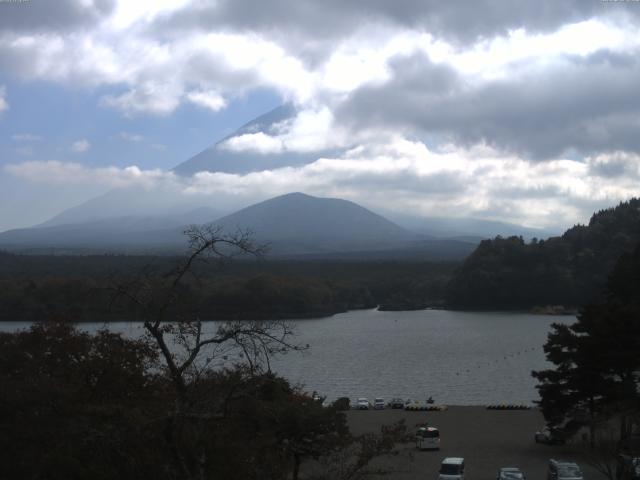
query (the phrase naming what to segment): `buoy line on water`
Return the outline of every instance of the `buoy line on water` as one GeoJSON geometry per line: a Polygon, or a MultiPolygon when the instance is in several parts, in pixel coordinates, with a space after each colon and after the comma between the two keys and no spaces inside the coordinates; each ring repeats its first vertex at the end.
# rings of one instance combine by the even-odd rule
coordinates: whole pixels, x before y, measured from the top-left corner
{"type": "Polygon", "coordinates": [[[532,409],[532,406],[528,405],[520,404],[493,404],[491,405],[487,405],[486,408],[488,410],[528,410],[532,409]]]}
{"type": "Polygon", "coordinates": [[[449,408],[445,405],[409,405],[405,406],[404,410],[409,411],[444,411],[448,409],[449,408]]]}

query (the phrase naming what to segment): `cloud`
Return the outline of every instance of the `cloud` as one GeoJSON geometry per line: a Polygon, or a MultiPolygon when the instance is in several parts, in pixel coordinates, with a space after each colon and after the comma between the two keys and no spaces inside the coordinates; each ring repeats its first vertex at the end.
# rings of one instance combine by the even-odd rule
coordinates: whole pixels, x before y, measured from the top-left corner
{"type": "Polygon", "coordinates": [[[327,106],[316,109],[304,109],[294,112],[291,117],[274,124],[261,126],[264,131],[243,133],[234,136],[219,144],[218,148],[235,152],[254,152],[262,154],[280,154],[286,152],[294,152],[299,153],[327,151],[331,149],[344,148],[351,146],[366,136],[367,132],[363,131],[358,133],[341,131],[339,127],[334,124],[333,114],[327,106]]]}
{"type": "MultiPolygon", "coordinates": [[[[640,115],[640,36],[637,29],[640,9],[631,3],[572,0],[446,2],[431,0],[313,0],[254,2],[247,0],[164,0],[142,7],[139,2],[65,0],[4,6],[0,26],[0,70],[15,79],[46,81],[97,92],[101,106],[129,116],[143,115],[172,116],[182,105],[195,105],[214,113],[243,100],[250,91],[269,91],[295,107],[295,115],[262,129],[246,130],[218,145],[227,162],[243,159],[254,171],[239,175],[205,172],[178,180],[153,171],[114,169],[81,169],[76,163],[34,163],[12,165],[12,173],[29,178],[74,176],[103,185],[143,182],[148,186],[167,181],[184,195],[235,195],[251,198],[304,189],[315,194],[342,196],[374,206],[445,215],[475,215],[543,226],[556,221],[575,221],[597,207],[637,194],[640,115]]],[[[0,90],[0,110],[8,108],[4,86],[0,90]]],[[[138,134],[122,132],[121,139],[138,142],[138,134]]],[[[167,147],[155,143],[149,147],[161,151],[167,147]]]]}
{"type": "Polygon", "coordinates": [[[115,188],[119,187],[136,186],[147,188],[152,188],[163,183],[171,183],[175,177],[172,173],[159,170],[142,170],[135,166],[131,166],[123,168],[114,167],[94,168],[87,167],[79,163],[54,161],[29,161],[16,164],[5,165],[5,171],[15,176],[32,182],[56,185],[87,185],[106,186],[115,188]]]}
{"type": "Polygon", "coordinates": [[[207,108],[215,112],[220,110],[226,106],[226,102],[224,98],[214,91],[193,91],[186,95],[187,99],[194,104],[202,107],[207,108]]]}
{"type": "Polygon", "coordinates": [[[634,179],[640,181],[640,154],[618,151],[610,153],[598,155],[587,159],[587,163],[590,174],[599,177],[613,181],[622,177],[626,179],[634,179]]]}
{"type": "Polygon", "coordinates": [[[235,136],[224,142],[220,146],[220,148],[226,149],[237,152],[242,151],[252,151],[264,154],[277,153],[281,153],[284,149],[284,144],[282,140],[276,137],[266,134],[263,132],[258,132],[256,133],[251,133],[235,136]]]}
{"type": "Polygon", "coordinates": [[[150,113],[158,115],[167,115],[173,112],[179,106],[181,93],[179,87],[155,82],[146,82],[123,93],[118,95],[106,95],[100,100],[103,106],[114,108],[122,112],[127,116],[131,116],[142,113],[150,113]]]}
{"type": "Polygon", "coordinates": [[[303,166],[278,168],[241,174],[202,172],[186,177],[158,170],[142,170],[135,166],[124,168],[91,168],[72,162],[24,162],[6,166],[6,172],[30,181],[59,184],[76,183],[106,186],[139,186],[146,189],[170,188],[180,196],[204,196],[213,201],[228,202],[230,198],[243,199],[247,203],[294,191],[303,191],[313,195],[347,198],[379,211],[402,213],[411,212],[416,215],[461,217],[468,216],[506,221],[538,227],[565,227],[579,221],[586,221],[593,211],[640,194],[640,175],[637,168],[631,173],[617,177],[615,182],[610,178],[591,174],[593,165],[621,158],[631,164],[639,158],[618,153],[584,162],[562,158],[540,163],[532,163],[517,157],[503,154],[487,145],[462,148],[451,145],[441,151],[430,150],[424,143],[397,137],[377,144],[360,145],[337,157],[325,157],[303,166]]]}
{"type": "Polygon", "coordinates": [[[94,26],[113,12],[116,2],[112,0],[57,0],[53,2],[36,0],[23,2],[3,2],[0,18],[0,31],[28,32],[59,31],[64,31],[94,26]]]}
{"type": "Polygon", "coordinates": [[[82,140],[75,141],[71,146],[71,151],[75,153],[83,153],[89,150],[90,148],[90,142],[85,139],[80,139],[82,140]]]}
{"type": "Polygon", "coordinates": [[[476,78],[504,75],[510,64],[566,54],[584,55],[599,48],[617,49],[638,43],[630,20],[638,16],[638,9],[602,5],[598,2],[541,0],[533,7],[523,0],[506,4],[496,0],[483,0],[466,4],[437,1],[402,0],[398,2],[351,0],[346,2],[309,0],[289,1],[275,0],[258,5],[244,0],[200,1],[165,0],[143,9],[130,2],[63,0],[59,9],[41,4],[9,9],[12,24],[23,24],[19,29],[7,29],[0,39],[0,68],[19,77],[107,88],[101,104],[130,116],[140,114],[169,115],[183,103],[193,103],[217,112],[231,101],[255,88],[273,88],[284,98],[315,108],[332,105],[341,96],[372,84],[384,83],[392,78],[390,63],[399,57],[421,51],[463,74],[476,78]]]}
{"type": "Polygon", "coordinates": [[[13,134],[11,138],[16,142],[26,142],[24,143],[39,142],[43,140],[41,136],[29,133],[16,133],[18,134],[13,134]]]}
{"type": "Polygon", "coordinates": [[[183,7],[160,19],[157,28],[167,31],[186,32],[195,28],[207,31],[214,29],[233,29],[258,32],[264,35],[280,35],[283,42],[288,38],[290,42],[299,44],[301,48],[313,49],[313,43],[334,41],[349,35],[355,26],[370,23],[394,26],[406,29],[426,31],[455,43],[466,44],[504,34],[523,27],[534,33],[552,31],[565,24],[574,23],[591,18],[597,15],[611,17],[623,15],[636,16],[635,9],[603,5],[599,2],[541,0],[533,4],[525,0],[511,1],[507,6],[502,0],[480,0],[472,2],[444,2],[436,0],[400,0],[390,3],[384,0],[300,0],[293,3],[286,0],[275,0],[257,4],[249,0],[222,0],[218,1],[203,1],[183,7]]]}
{"type": "Polygon", "coordinates": [[[6,87],[2,85],[0,85],[0,114],[4,111],[8,110],[9,108],[9,104],[7,100],[6,99],[6,87]]]}
{"type": "Polygon", "coordinates": [[[585,155],[613,150],[640,151],[640,139],[635,133],[640,124],[637,115],[640,110],[640,93],[636,87],[636,80],[640,75],[640,48],[626,54],[615,54],[604,50],[585,57],[562,57],[544,68],[526,67],[506,78],[490,81],[471,81],[451,67],[433,62],[426,54],[418,54],[393,62],[393,80],[382,85],[364,87],[353,93],[336,111],[337,118],[352,128],[374,127],[383,130],[410,131],[417,135],[436,134],[448,141],[467,146],[482,143],[531,159],[554,159],[573,150],[585,155]]]}
{"type": "Polygon", "coordinates": [[[132,142],[140,142],[145,139],[142,135],[124,131],[123,131],[118,134],[118,135],[121,139],[132,142]]]}
{"type": "Polygon", "coordinates": [[[168,149],[167,145],[162,144],[158,143],[153,143],[152,145],[151,143],[151,148],[156,149],[154,150],[160,151],[162,152],[167,150],[168,149]]]}

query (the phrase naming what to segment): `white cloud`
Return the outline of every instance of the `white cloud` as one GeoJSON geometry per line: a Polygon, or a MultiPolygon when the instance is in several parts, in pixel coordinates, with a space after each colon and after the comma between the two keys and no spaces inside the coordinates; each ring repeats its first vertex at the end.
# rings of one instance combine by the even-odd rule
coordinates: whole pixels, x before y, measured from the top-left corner
{"type": "Polygon", "coordinates": [[[153,143],[152,145],[151,143],[151,148],[152,148],[158,151],[165,151],[168,149],[167,145],[162,144],[158,143],[153,143]]]}
{"type": "Polygon", "coordinates": [[[26,142],[24,143],[33,142],[37,142],[42,141],[42,137],[41,136],[29,133],[16,133],[18,134],[13,134],[11,138],[15,141],[18,142],[26,142]]]}
{"type": "Polygon", "coordinates": [[[277,153],[281,153],[284,149],[284,144],[282,140],[276,137],[266,134],[262,131],[257,133],[252,133],[235,136],[226,141],[220,145],[220,148],[227,149],[233,151],[252,151],[264,154],[277,153]]]}
{"type": "Polygon", "coordinates": [[[120,111],[127,116],[131,116],[142,113],[149,113],[159,115],[167,115],[173,112],[180,104],[181,88],[175,85],[152,82],[146,82],[119,95],[106,95],[100,100],[103,106],[114,108],[120,111]]]}
{"type": "Polygon", "coordinates": [[[30,161],[21,163],[6,165],[5,170],[9,173],[32,182],[59,185],[90,185],[114,187],[139,186],[145,188],[152,188],[160,184],[174,182],[175,175],[161,170],[142,170],[136,166],[131,166],[123,168],[114,167],[94,168],[87,167],[79,163],[54,161],[30,161]]]}
{"type": "Polygon", "coordinates": [[[306,109],[299,112],[293,118],[272,126],[269,132],[248,133],[232,137],[219,145],[219,148],[226,149],[236,152],[245,151],[251,151],[263,154],[278,154],[286,151],[295,152],[315,152],[335,148],[349,147],[370,133],[363,130],[357,134],[353,133],[348,133],[335,125],[333,115],[328,107],[324,106],[317,109],[306,109]]]}
{"type": "Polygon", "coordinates": [[[498,78],[509,72],[546,64],[567,55],[585,56],[602,49],[621,51],[639,47],[640,37],[628,24],[592,19],[566,25],[556,31],[541,34],[518,28],[503,36],[491,37],[463,46],[455,45],[417,28],[400,27],[376,17],[357,23],[358,27],[333,38],[319,41],[312,36],[287,42],[276,28],[269,34],[245,28],[213,28],[205,32],[197,28],[182,30],[178,35],[163,35],[161,24],[167,15],[188,4],[181,0],[167,0],[148,8],[132,7],[130,2],[119,2],[112,16],[106,16],[91,29],[29,33],[7,31],[0,40],[0,65],[4,70],[25,78],[118,88],[121,92],[105,95],[101,103],[130,115],[146,112],[159,115],[169,114],[183,102],[190,102],[216,111],[225,107],[227,96],[236,96],[249,89],[269,87],[277,89],[285,98],[293,99],[308,106],[331,95],[345,95],[368,84],[386,82],[390,79],[389,61],[422,50],[436,62],[448,64],[472,81],[498,78]],[[312,63],[299,51],[317,47],[324,53],[312,63]]]}
{"type": "Polygon", "coordinates": [[[7,100],[6,99],[6,87],[2,85],[0,85],[0,113],[9,109],[9,104],[7,100]]]}
{"type": "Polygon", "coordinates": [[[214,91],[194,91],[188,93],[186,97],[192,103],[201,107],[207,108],[213,111],[218,111],[222,109],[226,106],[226,102],[224,98],[214,91]]]}
{"type": "Polygon", "coordinates": [[[142,135],[130,132],[123,131],[118,134],[118,135],[121,139],[132,142],[139,142],[145,139],[142,135]]]}
{"type": "Polygon", "coordinates": [[[71,146],[71,151],[75,153],[83,153],[89,150],[90,148],[90,143],[89,141],[85,139],[80,139],[82,140],[75,141],[71,146]]]}

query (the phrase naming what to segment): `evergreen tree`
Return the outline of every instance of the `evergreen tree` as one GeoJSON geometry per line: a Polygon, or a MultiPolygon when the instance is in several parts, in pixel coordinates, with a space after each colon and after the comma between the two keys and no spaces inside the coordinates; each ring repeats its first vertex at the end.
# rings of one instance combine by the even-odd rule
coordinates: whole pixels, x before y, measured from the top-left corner
{"type": "Polygon", "coordinates": [[[627,418],[638,411],[639,404],[640,364],[640,246],[633,253],[622,255],[609,279],[605,302],[598,304],[591,304],[582,309],[576,322],[570,326],[555,324],[544,347],[548,359],[556,368],[531,373],[539,380],[540,406],[549,424],[562,427],[568,433],[574,432],[577,427],[588,424],[593,431],[597,420],[609,419],[616,416],[621,418],[621,436],[625,436],[629,430],[627,418]]]}

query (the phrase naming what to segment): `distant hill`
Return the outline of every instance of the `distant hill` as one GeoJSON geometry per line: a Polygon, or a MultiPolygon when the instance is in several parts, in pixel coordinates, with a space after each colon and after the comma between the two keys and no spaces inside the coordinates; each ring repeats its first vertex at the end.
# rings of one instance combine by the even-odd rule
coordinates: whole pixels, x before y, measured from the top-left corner
{"type": "Polygon", "coordinates": [[[448,286],[447,303],[450,307],[469,309],[519,309],[550,305],[580,306],[597,299],[604,287],[608,276],[619,257],[624,253],[633,250],[640,242],[640,199],[635,198],[618,206],[597,212],[592,217],[588,225],[578,225],[566,231],[562,236],[528,243],[520,237],[497,238],[483,241],[457,271],[448,286]]]}
{"type": "Polygon", "coordinates": [[[472,240],[477,243],[481,240],[494,237],[499,235],[504,237],[513,236],[521,236],[527,240],[534,238],[542,239],[558,235],[560,230],[551,230],[525,227],[520,225],[497,221],[466,217],[445,218],[441,217],[420,217],[403,214],[388,214],[387,217],[399,225],[418,233],[441,238],[458,238],[462,240],[472,240]]]}
{"type": "Polygon", "coordinates": [[[224,227],[228,232],[240,229],[250,229],[258,242],[270,242],[277,252],[290,254],[337,251],[368,250],[396,246],[419,238],[415,234],[352,202],[339,199],[314,197],[300,193],[290,193],[250,206],[230,215],[217,220],[215,224],[224,227]]]}
{"type": "Polygon", "coordinates": [[[220,215],[216,209],[204,207],[171,215],[125,216],[70,223],[47,222],[36,227],[11,230],[0,234],[0,246],[17,250],[47,249],[108,250],[146,250],[150,251],[169,250],[173,252],[184,246],[185,238],[181,233],[186,225],[206,223],[220,215]]]}
{"type": "Polygon", "coordinates": [[[20,251],[46,251],[50,249],[62,250],[66,253],[97,253],[108,251],[135,253],[161,253],[172,254],[185,250],[186,240],[182,233],[187,225],[209,223],[221,226],[228,234],[240,230],[250,230],[256,243],[268,245],[270,257],[305,259],[329,258],[351,260],[358,259],[365,260],[384,259],[459,260],[469,254],[478,242],[472,240],[438,239],[414,233],[361,206],[346,200],[314,197],[300,193],[292,193],[270,199],[250,206],[216,220],[211,209],[200,209],[173,216],[140,216],[118,217],[66,224],[47,224],[33,228],[13,230],[0,234],[0,247],[20,251]]]}

